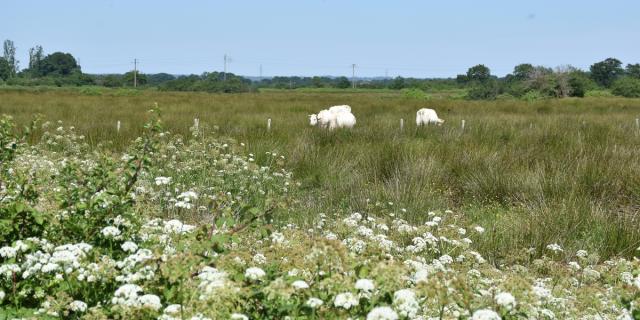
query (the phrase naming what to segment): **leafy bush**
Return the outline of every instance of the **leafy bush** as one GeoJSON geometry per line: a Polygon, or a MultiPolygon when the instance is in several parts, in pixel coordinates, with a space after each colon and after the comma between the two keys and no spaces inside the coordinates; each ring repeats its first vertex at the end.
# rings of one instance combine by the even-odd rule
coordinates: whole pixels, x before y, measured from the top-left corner
{"type": "Polygon", "coordinates": [[[637,79],[629,77],[624,77],[614,82],[610,91],[615,95],[632,98],[636,98],[640,97],[640,79],[637,79]]]}
{"type": "Polygon", "coordinates": [[[534,90],[530,91],[529,91],[521,97],[521,99],[530,102],[532,102],[543,99],[546,97],[541,92],[534,90]]]}
{"type": "Polygon", "coordinates": [[[467,98],[473,100],[493,100],[497,97],[500,92],[499,83],[494,79],[488,79],[484,82],[476,82],[467,93],[467,98]]]}
{"type": "Polygon", "coordinates": [[[614,95],[608,90],[590,90],[585,93],[585,97],[611,97],[614,95]]]}
{"type": "Polygon", "coordinates": [[[430,100],[432,96],[428,94],[422,90],[417,88],[412,88],[410,89],[404,90],[403,93],[405,98],[421,100],[430,100]]]}

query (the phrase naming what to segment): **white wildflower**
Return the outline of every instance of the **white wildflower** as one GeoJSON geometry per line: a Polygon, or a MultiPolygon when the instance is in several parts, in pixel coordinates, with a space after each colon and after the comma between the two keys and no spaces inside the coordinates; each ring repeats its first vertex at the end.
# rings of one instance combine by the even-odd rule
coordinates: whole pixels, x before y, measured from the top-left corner
{"type": "Polygon", "coordinates": [[[496,312],[488,309],[482,309],[474,312],[472,318],[470,319],[475,320],[500,320],[501,318],[496,312]]]}
{"type": "Polygon", "coordinates": [[[260,253],[253,255],[252,261],[257,264],[262,265],[260,264],[265,264],[267,261],[266,257],[262,254],[260,253]]]}
{"type": "Polygon", "coordinates": [[[158,310],[162,308],[161,300],[160,299],[157,295],[150,294],[146,294],[144,295],[139,297],[138,300],[139,304],[144,308],[148,308],[154,310],[158,310]]]}
{"type": "Polygon", "coordinates": [[[250,267],[252,268],[248,268],[245,272],[245,277],[251,280],[259,280],[263,278],[266,274],[265,271],[260,268],[256,267],[250,267]]]}
{"type": "Polygon", "coordinates": [[[359,305],[359,301],[357,297],[351,293],[349,292],[345,292],[347,293],[341,293],[337,295],[336,296],[334,300],[334,305],[337,307],[346,309],[350,309],[351,307],[359,305]]]}
{"type": "Polygon", "coordinates": [[[171,180],[171,177],[164,177],[160,176],[155,178],[155,184],[159,186],[162,185],[166,185],[170,184],[171,180]]]}
{"type": "Polygon", "coordinates": [[[320,299],[313,297],[312,297],[308,299],[305,304],[306,305],[311,308],[314,309],[322,305],[323,303],[324,302],[320,299]]]}
{"type": "Polygon", "coordinates": [[[547,249],[554,252],[554,253],[558,253],[563,251],[562,247],[558,244],[557,243],[553,243],[546,246],[547,249]]]}
{"type": "Polygon", "coordinates": [[[121,248],[126,252],[133,252],[137,251],[138,247],[138,245],[131,241],[127,241],[121,245],[121,248]]]}
{"type": "Polygon", "coordinates": [[[7,246],[0,248],[0,256],[1,256],[7,259],[10,259],[15,257],[17,253],[17,251],[15,248],[7,246]]]}
{"type": "Polygon", "coordinates": [[[87,305],[85,302],[77,300],[75,300],[69,304],[69,309],[74,312],[85,312],[87,309],[87,305]]]}
{"type": "Polygon", "coordinates": [[[121,235],[121,231],[116,227],[112,226],[107,226],[101,230],[102,235],[107,238],[112,238],[116,239],[121,235]]]}
{"type": "Polygon", "coordinates": [[[171,304],[164,309],[164,314],[175,314],[173,315],[180,313],[182,309],[182,306],[179,304],[171,304]]]}
{"type": "Polygon", "coordinates": [[[416,316],[419,310],[419,306],[418,302],[416,298],[415,292],[410,289],[402,289],[394,293],[394,298],[393,302],[395,307],[399,312],[400,315],[404,317],[413,318],[416,316]]]}
{"type": "Polygon", "coordinates": [[[388,307],[377,307],[373,309],[367,314],[366,320],[396,320],[398,319],[398,315],[392,308],[388,307]]]}
{"type": "Polygon", "coordinates": [[[370,292],[374,290],[375,286],[373,281],[369,279],[360,279],[356,281],[355,286],[356,289],[361,291],[370,292]]]}
{"type": "Polygon", "coordinates": [[[495,296],[495,299],[496,303],[507,310],[511,310],[516,306],[516,302],[515,298],[511,293],[505,292],[501,292],[495,296]]]}
{"type": "Polygon", "coordinates": [[[309,288],[309,286],[305,281],[301,280],[297,280],[292,283],[292,285],[295,289],[302,290],[300,289],[305,289],[309,288]]]}

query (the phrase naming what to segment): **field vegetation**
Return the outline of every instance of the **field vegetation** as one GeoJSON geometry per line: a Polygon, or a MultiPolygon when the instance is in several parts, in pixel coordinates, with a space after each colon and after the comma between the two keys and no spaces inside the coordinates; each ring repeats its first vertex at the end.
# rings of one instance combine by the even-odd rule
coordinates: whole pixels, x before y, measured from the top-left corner
{"type": "MultiPolygon", "coordinates": [[[[468,150],[477,141],[464,135],[489,135],[480,128],[456,133],[454,127],[392,133],[396,128],[378,119],[358,131],[318,132],[293,124],[288,137],[295,135],[303,150],[285,139],[275,126],[268,132],[255,120],[254,128],[206,125],[203,120],[195,121],[184,135],[172,133],[156,108],[149,111],[136,110],[128,119],[141,120],[139,136],[108,136],[119,144],[88,142],[87,127],[77,127],[55,119],[30,122],[22,129],[7,115],[0,119],[0,271],[0,315],[7,318],[68,319],[334,319],[338,318],[381,319],[515,319],[598,318],[637,319],[640,315],[640,265],[633,249],[610,257],[600,244],[629,245],[608,241],[606,232],[613,232],[620,216],[610,215],[608,221],[597,216],[608,212],[577,211],[583,220],[561,217],[566,211],[528,220],[524,214],[537,215],[539,207],[517,207],[531,196],[519,183],[502,184],[513,172],[502,175],[495,165],[508,165],[501,157],[505,150],[463,152],[461,140],[468,150]],[[490,173],[500,178],[491,180],[498,188],[474,180],[469,192],[492,192],[491,196],[469,195],[441,185],[434,179],[419,183],[418,179],[473,176],[491,179],[490,173]],[[598,239],[560,230],[553,225],[567,222],[587,225],[604,238],[598,239]],[[456,173],[445,161],[479,164],[474,171],[459,164],[456,173]],[[525,232],[544,233],[546,237],[519,236],[505,226],[525,232]],[[503,195],[513,193],[508,187],[521,191],[519,199],[503,195]],[[558,241],[538,246],[540,240],[558,241]]],[[[279,99],[314,104],[318,96],[288,96],[279,99]]],[[[633,229],[619,229],[622,240],[633,241],[633,229]]],[[[257,97],[225,96],[227,104],[257,97]]],[[[361,103],[373,97],[341,96],[361,103]]],[[[580,192],[565,187],[566,197],[579,196],[580,192]]],[[[509,139],[491,138],[508,149],[509,139]]],[[[625,192],[621,185],[609,182],[607,186],[625,192]]],[[[565,145],[579,159],[575,144],[565,145]]],[[[243,116],[228,114],[228,120],[243,120],[243,116]]],[[[632,130],[627,125],[601,127],[632,130]]],[[[578,170],[568,161],[564,170],[578,170]]],[[[588,160],[576,159],[579,165],[590,165],[588,160]]],[[[605,200],[592,194],[593,203],[605,200]]],[[[519,158],[509,162],[524,167],[519,158]]],[[[450,178],[449,184],[467,180],[450,178]]],[[[474,106],[488,112],[491,106],[474,106]]]]}
{"type": "Polygon", "coordinates": [[[272,91],[263,93],[224,95],[193,93],[134,92],[131,96],[112,89],[91,96],[65,90],[36,92],[7,90],[1,92],[0,113],[9,114],[20,124],[28,123],[38,113],[50,122],[61,121],[83,135],[90,146],[105,145],[108,150],[121,151],[142,132],[147,109],[156,102],[162,108],[167,129],[185,137],[197,117],[205,135],[228,137],[244,143],[258,161],[263,161],[267,150],[285,155],[288,167],[305,192],[302,209],[289,219],[301,223],[313,223],[320,213],[341,209],[364,210],[368,199],[388,201],[408,210],[401,218],[417,223],[425,222],[427,211],[439,209],[459,209],[468,221],[488,226],[491,236],[479,243],[479,250],[497,264],[527,247],[541,254],[548,243],[557,242],[568,248],[590,249],[605,257],[633,255],[640,242],[638,223],[640,196],[640,136],[634,120],[640,116],[640,99],[598,98],[547,100],[529,103],[515,100],[484,102],[444,99],[416,99],[395,91],[373,93],[353,91],[349,93],[272,91]],[[329,105],[350,104],[359,120],[354,130],[323,131],[308,125],[307,116],[329,105]],[[415,109],[433,107],[446,122],[442,127],[415,128],[415,109]],[[266,128],[267,118],[273,119],[271,131],[266,128]],[[404,131],[400,131],[399,121],[405,119],[404,131]],[[116,131],[116,121],[122,122],[120,132],[116,131]]]}

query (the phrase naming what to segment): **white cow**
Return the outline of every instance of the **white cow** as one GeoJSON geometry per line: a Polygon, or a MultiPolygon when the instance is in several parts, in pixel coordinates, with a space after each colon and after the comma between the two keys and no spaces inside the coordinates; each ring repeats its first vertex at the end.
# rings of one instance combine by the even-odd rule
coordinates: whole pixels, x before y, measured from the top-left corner
{"type": "MultiPolygon", "coordinates": [[[[335,121],[335,127],[340,128],[352,128],[354,127],[356,123],[356,119],[354,115],[350,112],[340,112],[336,114],[335,121]]],[[[330,129],[332,129],[331,126],[330,129]]]]}
{"type": "Polygon", "coordinates": [[[351,112],[351,108],[347,105],[341,105],[339,106],[333,106],[328,109],[322,110],[317,114],[313,114],[309,115],[310,125],[314,126],[318,125],[322,128],[328,128],[332,130],[336,128],[351,128],[355,125],[356,121],[355,116],[351,112]]]}
{"type": "Polygon", "coordinates": [[[351,107],[347,105],[339,105],[337,106],[333,106],[329,108],[329,111],[334,112],[351,112],[351,107]]]}
{"type": "Polygon", "coordinates": [[[428,125],[432,123],[439,125],[440,125],[445,122],[444,121],[438,117],[436,112],[434,111],[436,110],[425,108],[421,108],[423,109],[418,110],[416,116],[416,122],[417,126],[428,125]]]}

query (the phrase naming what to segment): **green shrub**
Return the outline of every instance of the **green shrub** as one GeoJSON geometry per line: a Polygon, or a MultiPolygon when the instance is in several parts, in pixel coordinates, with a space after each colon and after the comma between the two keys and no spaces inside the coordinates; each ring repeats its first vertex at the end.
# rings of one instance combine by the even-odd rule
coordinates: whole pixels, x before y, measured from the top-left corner
{"type": "Polygon", "coordinates": [[[608,90],[590,90],[586,92],[585,93],[585,97],[611,97],[614,95],[608,90]]]}
{"type": "Polygon", "coordinates": [[[416,88],[410,88],[412,89],[407,89],[403,90],[403,94],[405,98],[420,100],[429,100],[433,97],[427,93],[420,89],[416,88]]]}
{"type": "Polygon", "coordinates": [[[530,91],[529,91],[522,96],[521,99],[525,101],[532,102],[540,100],[545,98],[545,95],[540,92],[536,90],[532,90],[530,91]]]}
{"type": "Polygon", "coordinates": [[[614,82],[611,89],[612,93],[616,95],[631,98],[636,98],[640,97],[640,79],[637,79],[629,77],[624,77],[614,82]]]}

